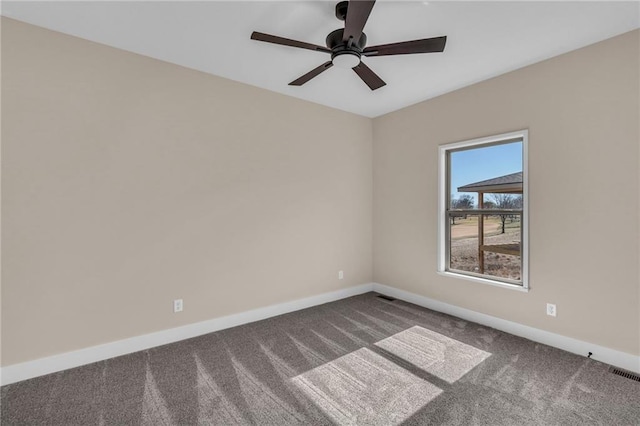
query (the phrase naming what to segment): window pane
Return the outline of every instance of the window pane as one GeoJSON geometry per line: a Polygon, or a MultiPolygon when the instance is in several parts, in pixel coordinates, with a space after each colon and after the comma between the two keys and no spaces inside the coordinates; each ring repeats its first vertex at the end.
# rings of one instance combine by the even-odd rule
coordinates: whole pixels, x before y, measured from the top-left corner
{"type": "Polygon", "coordinates": [[[450,258],[449,269],[470,272],[518,281],[521,281],[521,215],[517,213],[506,215],[483,215],[484,238],[482,242],[478,239],[479,226],[478,221],[479,215],[464,215],[451,212],[449,222],[450,248],[450,258]],[[482,245],[484,264],[479,263],[480,246],[482,245]],[[504,221],[504,233],[502,231],[504,221]]]}
{"type": "MultiPolygon", "coordinates": [[[[490,186],[495,185],[494,179],[511,175],[515,173],[522,173],[523,155],[523,146],[522,141],[506,143],[460,150],[450,152],[450,165],[449,176],[450,182],[449,209],[465,209],[476,208],[478,204],[478,191],[487,188],[480,183],[487,182],[490,186]]],[[[489,194],[485,194],[486,208],[495,207],[495,202],[489,194]]]]}

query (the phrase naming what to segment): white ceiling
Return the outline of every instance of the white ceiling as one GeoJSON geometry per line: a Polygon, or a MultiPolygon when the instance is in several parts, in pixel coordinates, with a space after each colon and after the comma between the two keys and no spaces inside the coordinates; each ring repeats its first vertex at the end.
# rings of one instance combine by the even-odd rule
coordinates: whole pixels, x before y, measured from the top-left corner
{"type": "Polygon", "coordinates": [[[345,25],[334,16],[335,1],[227,1],[187,2],[148,1],[136,2],[57,1],[39,2],[2,2],[2,15],[47,28],[328,106],[370,117],[374,117],[640,27],[640,2],[624,2],[520,2],[394,1],[378,1],[365,28],[369,46],[444,35],[448,36],[445,53],[365,58],[366,62],[388,85],[372,93],[353,71],[334,67],[301,87],[290,87],[288,83],[329,59],[328,54],[249,40],[253,30],[323,45],[327,33],[345,25]]]}

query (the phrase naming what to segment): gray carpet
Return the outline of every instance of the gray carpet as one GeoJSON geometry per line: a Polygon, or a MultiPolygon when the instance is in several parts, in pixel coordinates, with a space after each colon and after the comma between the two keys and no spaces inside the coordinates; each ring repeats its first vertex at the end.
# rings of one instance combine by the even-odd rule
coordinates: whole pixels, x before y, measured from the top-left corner
{"type": "Polygon", "coordinates": [[[570,424],[640,425],[640,383],[612,374],[604,364],[400,301],[388,301],[369,293],[235,328],[2,387],[1,394],[1,425],[126,425],[343,424],[382,425],[405,424],[489,425],[570,424]]]}

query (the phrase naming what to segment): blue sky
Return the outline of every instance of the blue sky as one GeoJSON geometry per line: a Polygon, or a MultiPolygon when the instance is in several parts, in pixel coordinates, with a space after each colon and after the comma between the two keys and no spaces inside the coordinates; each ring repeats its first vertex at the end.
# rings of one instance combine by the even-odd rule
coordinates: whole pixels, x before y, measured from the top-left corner
{"type": "Polygon", "coordinates": [[[451,190],[454,198],[458,198],[463,194],[468,194],[473,196],[477,203],[477,193],[461,193],[457,192],[457,187],[484,180],[522,171],[522,142],[510,143],[460,151],[451,152],[451,190]]]}

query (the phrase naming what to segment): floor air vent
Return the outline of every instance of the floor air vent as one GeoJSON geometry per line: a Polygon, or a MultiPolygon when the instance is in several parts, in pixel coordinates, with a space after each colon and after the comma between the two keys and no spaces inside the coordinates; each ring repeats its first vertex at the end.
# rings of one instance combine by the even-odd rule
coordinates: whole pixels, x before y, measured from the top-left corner
{"type": "Polygon", "coordinates": [[[632,372],[617,368],[611,366],[610,371],[612,373],[626,378],[640,382],[640,375],[637,374],[632,372]]]}
{"type": "Polygon", "coordinates": [[[396,299],[392,297],[384,295],[379,295],[376,297],[389,301],[395,301],[396,299]]]}

